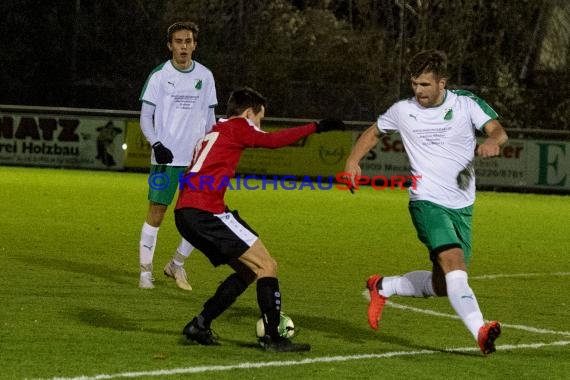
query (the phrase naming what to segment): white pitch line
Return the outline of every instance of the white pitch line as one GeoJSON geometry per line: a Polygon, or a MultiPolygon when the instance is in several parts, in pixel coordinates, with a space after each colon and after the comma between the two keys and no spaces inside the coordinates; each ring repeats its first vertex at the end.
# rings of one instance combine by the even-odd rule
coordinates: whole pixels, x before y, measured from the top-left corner
{"type": "MultiPolygon", "coordinates": [[[[437,354],[452,352],[479,351],[477,347],[465,347],[461,348],[452,348],[439,351],[431,350],[407,351],[396,351],[379,354],[369,354],[338,356],[330,356],[310,358],[298,360],[259,362],[248,362],[232,365],[200,366],[196,367],[176,368],[168,370],[161,370],[117,373],[113,374],[101,374],[93,376],[63,377],[54,377],[50,380],[98,380],[118,378],[132,378],[145,376],[148,377],[215,372],[227,371],[237,369],[250,369],[276,367],[296,366],[320,363],[344,362],[357,360],[374,359],[381,359],[397,357],[437,354]]],[[[497,350],[533,349],[537,349],[545,347],[560,347],[570,345],[570,341],[556,341],[558,342],[509,345],[497,345],[497,350]]]]}
{"type": "Polygon", "coordinates": [[[491,279],[506,278],[527,277],[531,277],[554,276],[569,276],[570,272],[556,272],[552,273],[529,273],[507,274],[497,274],[487,275],[473,276],[469,276],[469,279],[473,279],[477,280],[484,279],[491,279]]]}
{"type": "MultiPolygon", "coordinates": [[[[428,350],[387,352],[382,354],[369,354],[319,357],[295,361],[249,362],[232,365],[204,366],[149,371],[114,373],[116,374],[101,374],[93,376],[63,377],[54,377],[48,380],[100,380],[118,378],[132,378],[144,376],[150,377],[225,371],[237,369],[248,369],[304,365],[318,363],[343,362],[355,360],[390,358],[394,357],[413,356],[451,352],[480,351],[475,347],[465,347],[461,348],[452,348],[439,351],[428,350]]],[[[471,279],[488,279],[522,277],[553,276],[569,276],[570,272],[558,272],[554,273],[531,273],[486,275],[469,277],[471,279]]],[[[558,342],[509,345],[497,345],[497,349],[501,350],[530,349],[537,349],[545,347],[562,346],[570,345],[570,341],[556,341],[558,342]]],[[[455,319],[459,319],[459,316],[398,304],[388,301],[387,305],[399,309],[435,316],[455,319]]],[[[544,334],[570,336],[570,332],[541,329],[528,326],[500,323],[504,327],[544,334]]]]}
{"type": "MultiPolygon", "coordinates": [[[[505,274],[484,275],[478,276],[470,276],[469,279],[484,280],[490,279],[505,278],[528,277],[555,276],[566,276],[570,275],[570,272],[554,272],[552,273],[527,273],[505,274]]],[[[570,336],[570,332],[564,331],[558,331],[533,327],[531,326],[509,324],[501,322],[501,326],[509,328],[521,330],[534,333],[559,335],[564,336],[570,336]]],[[[387,305],[391,306],[398,309],[406,310],[433,316],[444,317],[454,319],[461,319],[456,315],[454,315],[438,312],[431,310],[417,308],[388,301],[387,305]]]]}
{"type": "MultiPolygon", "coordinates": [[[[395,303],[389,300],[386,304],[387,305],[397,309],[405,310],[428,315],[453,319],[460,319],[460,316],[439,312],[437,312],[432,310],[422,309],[410,306],[395,303]]],[[[545,334],[549,334],[565,336],[570,336],[570,332],[564,331],[558,331],[546,329],[537,328],[530,326],[518,325],[505,323],[501,322],[501,326],[504,327],[521,330],[534,333],[545,334]]]]}

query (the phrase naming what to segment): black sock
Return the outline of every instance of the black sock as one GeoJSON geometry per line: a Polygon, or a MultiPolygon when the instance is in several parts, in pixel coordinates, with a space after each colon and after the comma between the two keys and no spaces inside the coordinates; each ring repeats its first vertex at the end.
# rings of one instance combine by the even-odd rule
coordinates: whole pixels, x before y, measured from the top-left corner
{"type": "Polygon", "coordinates": [[[204,304],[204,307],[200,315],[203,319],[204,327],[209,328],[211,322],[225,311],[234,303],[238,296],[242,294],[247,289],[248,284],[239,277],[237,273],[233,273],[224,280],[217,289],[216,293],[204,304]]]}
{"type": "Polygon", "coordinates": [[[257,298],[259,307],[263,318],[266,335],[268,335],[272,338],[275,339],[279,337],[278,330],[278,326],[280,321],[281,301],[281,295],[279,289],[278,279],[274,277],[264,277],[257,280],[257,298]]]}

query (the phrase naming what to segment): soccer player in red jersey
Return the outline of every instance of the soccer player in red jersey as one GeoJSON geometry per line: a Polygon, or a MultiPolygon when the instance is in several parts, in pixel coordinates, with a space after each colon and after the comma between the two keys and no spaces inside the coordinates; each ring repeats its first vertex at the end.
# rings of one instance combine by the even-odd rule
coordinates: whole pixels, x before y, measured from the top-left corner
{"type": "Polygon", "coordinates": [[[256,91],[248,87],[235,90],[230,96],[227,106],[226,119],[221,119],[205,137],[197,144],[192,162],[186,171],[175,210],[175,220],[179,233],[194,246],[204,253],[215,267],[226,264],[235,271],[222,282],[212,297],[204,303],[203,310],[184,327],[183,333],[189,339],[203,345],[213,345],[218,344],[210,328],[212,321],[228,309],[250,284],[257,280],[257,299],[263,320],[266,334],[260,341],[265,350],[279,352],[311,350],[309,344],[296,344],[278,334],[281,306],[281,296],[277,275],[277,265],[256,233],[235,211],[230,211],[223,200],[229,179],[233,177],[241,155],[246,148],[277,148],[287,146],[310,134],[345,129],[344,122],[334,119],[327,119],[270,133],[261,131],[261,121],[265,115],[266,99],[256,91]]]}

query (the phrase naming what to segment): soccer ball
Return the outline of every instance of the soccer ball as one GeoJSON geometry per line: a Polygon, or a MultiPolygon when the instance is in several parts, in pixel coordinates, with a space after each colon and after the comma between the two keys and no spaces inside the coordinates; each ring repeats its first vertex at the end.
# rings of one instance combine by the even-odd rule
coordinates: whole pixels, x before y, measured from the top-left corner
{"type": "MultiPolygon", "coordinates": [[[[280,322],[278,328],[278,332],[281,337],[288,338],[292,338],[295,334],[295,327],[293,322],[291,318],[286,314],[280,311],[280,322]]],[[[259,339],[265,337],[265,330],[263,320],[261,317],[257,322],[256,327],[256,334],[259,339]]]]}

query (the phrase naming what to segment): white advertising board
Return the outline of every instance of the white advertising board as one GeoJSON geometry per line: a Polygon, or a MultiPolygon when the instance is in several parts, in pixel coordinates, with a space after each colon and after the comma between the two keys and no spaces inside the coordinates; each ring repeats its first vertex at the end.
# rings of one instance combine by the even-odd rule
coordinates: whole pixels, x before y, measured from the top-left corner
{"type": "Polygon", "coordinates": [[[22,165],[117,170],[124,169],[124,153],[122,147],[124,140],[126,122],[122,119],[81,117],[66,117],[0,113],[0,164],[22,165]]]}

